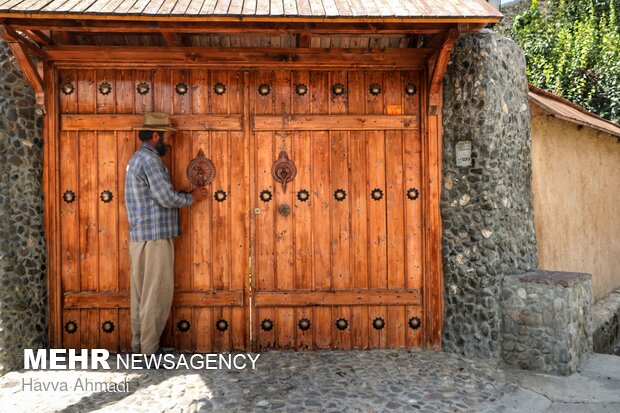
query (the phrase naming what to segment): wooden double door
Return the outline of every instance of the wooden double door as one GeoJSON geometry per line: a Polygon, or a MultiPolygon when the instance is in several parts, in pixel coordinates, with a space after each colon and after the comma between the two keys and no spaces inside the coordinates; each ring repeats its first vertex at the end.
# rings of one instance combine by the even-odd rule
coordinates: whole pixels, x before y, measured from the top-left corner
{"type": "Polygon", "coordinates": [[[164,160],[176,189],[191,190],[185,168],[201,149],[218,169],[209,200],[180,210],[181,235],[175,242],[175,299],[161,344],[185,351],[263,350],[269,348],[396,348],[421,346],[424,341],[423,265],[424,227],[423,212],[422,115],[423,75],[417,71],[225,70],[193,69],[189,70],[81,69],[58,70],[59,123],[57,136],[58,184],[55,200],[59,229],[53,237],[59,258],[57,284],[49,291],[60,296],[61,314],[53,314],[50,321],[62,332],[62,346],[70,348],[107,348],[113,351],[130,351],[128,224],[123,195],[126,164],[140,144],[132,127],[140,124],[144,110],[170,112],[178,131],[164,160]],[[272,165],[283,149],[295,164],[296,176],[285,188],[272,177],[272,165]]]}

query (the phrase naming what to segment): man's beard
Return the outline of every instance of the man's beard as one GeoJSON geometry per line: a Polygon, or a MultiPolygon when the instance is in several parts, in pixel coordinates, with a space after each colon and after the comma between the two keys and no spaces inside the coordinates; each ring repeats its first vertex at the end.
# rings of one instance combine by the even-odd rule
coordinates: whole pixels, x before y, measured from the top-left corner
{"type": "Polygon", "coordinates": [[[155,145],[155,148],[159,155],[162,157],[165,155],[170,146],[171,145],[164,144],[163,139],[164,138],[160,136],[158,141],[155,145]]]}

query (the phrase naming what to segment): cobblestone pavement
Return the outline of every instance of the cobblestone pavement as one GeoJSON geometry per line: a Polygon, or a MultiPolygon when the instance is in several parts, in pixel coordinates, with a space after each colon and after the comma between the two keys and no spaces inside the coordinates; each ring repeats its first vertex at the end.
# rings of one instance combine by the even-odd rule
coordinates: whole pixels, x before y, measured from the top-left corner
{"type": "Polygon", "coordinates": [[[467,360],[453,354],[416,350],[380,350],[374,351],[336,351],[292,352],[274,351],[262,353],[254,370],[123,370],[19,371],[11,372],[0,378],[0,412],[82,412],[91,411],[114,412],[184,412],[207,411],[237,412],[260,411],[295,412],[382,412],[387,411],[450,412],[479,411],[484,402],[492,403],[514,386],[507,384],[503,371],[483,362],[467,360]],[[128,379],[129,392],[103,392],[73,391],[73,387],[78,380],[121,382],[128,379]],[[32,377],[40,383],[66,381],[70,391],[35,391],[22,389],[23,383],[29,383],[32,377]]]}

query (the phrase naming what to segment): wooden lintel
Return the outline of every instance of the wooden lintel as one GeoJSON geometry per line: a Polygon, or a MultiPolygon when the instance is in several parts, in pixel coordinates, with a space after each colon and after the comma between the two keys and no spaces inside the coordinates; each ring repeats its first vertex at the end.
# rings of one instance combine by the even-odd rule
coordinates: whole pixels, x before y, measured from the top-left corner
{"type": "MultiPolygon", "coordinates": [[[[143,119],[143,115],[121,115],[103,114],[99,115],[79,114],[66,114],[61,116],[61,130],[66,131],[87,131],[91,130],[104,131],[129,131],[142,125],[143,119]]],[[[232,115],[221,114],[223,115],[172,115],[171,120],[174,127],[182,131],[203,131],[207,130],[220,131],[242,131],[242,115],[230,114],[232,115]]]]}
{"type": "Polygon", "coordinates": [[[49,60],[55,62],[58,67],[69,66],[102,67],[118,67],[139,65],[143,67],[199,67],[268,68],[289,69],[313,67],[318,69],[339,68],[362,69],[405,69],[412,70],[422,68],[427,62],[432,53],[432,49],[388,49],[384,50],[299,48],[289,49],[251,48],[224,48],[132,47],[50,46],[45,49],[49,60]]]}
{"type": "Polygon", "coordinates": [[[418,129],[418,124],[417,117],[412,115],[405,116],[401,115],[294,115],[288,116],[283,119],[282,116],[264,115],[255,115],[253,118],[253,130],[258,131],[278,131],[284,128],[288,131],[316,131],[329,130],[334,131],[357,130],[413,130],[418,129]]]}
{"type": "Polygon", "coordinates": [[[182,39],[180,35],[177,33],[162,31],[160,33],[164,40],[165,44],[169,47],[182,47],[183,45],[182,39]]]}
{"type": "MultiPolygon", "coordinates": [[[[63,307],[67,309],[90,308],[129,308],[130,304],[129,292],[65,292],[63,299],[63,307]]],[[[176,291],[174,295],[173,302],[173,306],[191,306],[200,307],[223,306],[243,306],[243,290],[219,291],[176,291]]]]}
{"type": "Polygon", "coordinates": [[[257,307],[286,306],[319,306],[342,305],[421,305],[421,298],[420,290],[416,289],[400,290],[358,290],[336,291],[257,291],[255,298],[257,307]]]}
{"type": "Polygon", "coordinates": [[[301,22],[208,22],[182,21],[98,20],[56,19],[22,19],[8,18],[6,23],[20,30],[40,30],[80,32],[121,33],[143,33],[158,32],[191,33],[289,33],[344,34],[400,34],[404,33],[421,34],[436,34],[444,32],[450,28],[458,26],[454,23],[439,23],[419,22],[415,24],[405,23],[377,23],[317,22],[313,23],[301,22]]]}
{"type": "Polygon", "coordinates": [[[50,34],[55,43],[58,44],[67,46],[75,44],[75,41],[72,34],[70,32],[64,31],[54,31],[50,34]]]}

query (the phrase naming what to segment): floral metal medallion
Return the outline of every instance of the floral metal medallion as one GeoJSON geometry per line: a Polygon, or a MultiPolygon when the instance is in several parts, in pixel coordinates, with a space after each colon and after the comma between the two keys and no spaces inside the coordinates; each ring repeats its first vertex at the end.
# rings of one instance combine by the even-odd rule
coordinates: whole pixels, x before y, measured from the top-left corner
{"type": "Polygon", "coordinates": [[[115,328],[114,323],[108,320],[103,323],[102,324],[102,331],[107,334],[111,334],[114,330],[115,328]]]}
{"type": "Polygon", "coordinates": [[[227,198],[227,194],[224,190],[220,189],[214,193],[214,199],[218,202],[224,202],[227,198]]]}
{"type": "Polygon", "coordinates": [[[283,192],[286,192],[287,183],[291,182],[295,177],[297,173],[297,169],[293,161],[289,158],[287,153],[285,150],[281,150],[278,159],[273,163],[272,168],[272,176],[275,181],[282,184],[283,192]]]}
{"type": "Polygon", "coordinates": [[[415,188],[409,188],[407,192],[407,195],[408,199],[412,200],[416,200],[419,196],[419,191],[415,188]]]}
{"type": "Polygon", "coordinates": [[[108,190],[105,190],[101,192],[100,197],[101,201],[102,201],[105,203],[109,203],[113,200],[113,196],[112,192],[108,190]]]}
{"type": "Polygon", "coordinates": [[[262,191],[261,192],[259,196],[261,200],[262,201],[267,203],[268,202],[273,198],[272,192],[266,189],[262,191]]]}
{"type": "Polygon", "coordinates": [[[261,323],[261,328],[265,331],[271,331],[273,328],[273,321],[270,319],[264,319],[261,323]]]}
{"type": "Polygon", "coordinates": [[[175,89],[176,93],[180,95],[184,95],[188,92],[189,88],[187,84],[183,82],[179,82],[175,87],[175,89]]]}
{"type": "Polygon", "coordinates": [[[227,321],[223,319],[219,319],[216,323],[216,329],[221,332],[223,332],[227,330],[229,325],[227,321]]]}
{"type": "Polygon", "coordinates": [[[421,320],[417,317],[414,317],[410,318],[408,323],[410,328],[414,329],[414,330],[419,328],[421,324],[421,320]]]}
{"type": "Polygon", "coordinates": [[[69,334],[73,334],[77,331],[78,327],[77,323],[74,321],[68,321],[65,325],[65,331],[69,334]]]}
{"type": "Polygon", "coordinates": [[[111,93],[112,89],[112,88],[111,84],[106,81],[105,81],[100,84],[98,89],[101,94],[103,95],[107,95],[111,93]]]}
{"type": "Polygon", "coordinates": [[[306,95],[308,91],[308,87],[304,84],[297,84],[295,88],[297,95],[302,96],[306,95]]]}
{"type": "Polygon", "coordinates": [[[184,333],[185,332],[189,331],[190,327],[190,322],[186,320],[182,319],[184,320],[180,320],[177,324],[177,327],[179,331],[184,333]]]}
{"type": "Polygon", "coordinates": [[[297,199],[302,202],[307,202],[309,199],[310,195],[309,191],[305,189],[302,189],[298,191],[297,195],[297,199]]]}
{"type": "Polygon", "coordinates": [[[216,83],[213,89],[215,94],[220,96],[226,93],[227,88],[226,87],[223,83],[216,83]]]}
{"type": "Polygon", "coordinates": [[[214,181],[216,174],[216,169],[212,160],[206,158],[201,148],[197,155],[189,164],[186,172],[189,180],[194,186],[201,187],[209,185],[214,181]]]}
{"type": "Polygon", "coordinates": [[[405,87],[404,92],[405,90],[406,95],[411,96],[415,95],[415,94],[417,91],[417,87],[413,84],[407,84],[405,87]]]}
{"type": "Polygon", "coordinates": [[[63,94],[67,95],[71,95],[74,92],[75,88],[74,84],[70,82],[64,82],[61,86],[61,90],[63,94]]]}
{"type": "Polygon", "coordinates": [[[337,189],[334,193],[334,197],[337,201],[341,202],[345,200],[347,195],[346,191],[343,189],[337,189]]]}
{"type": "Polygon", "coordinates": [[[337,329],[342,331],[347,329],[348,325],[348,321],[344,318],[340,318],[336,320],[335,324],[337,328],[337,329]]]}
{"type": "Polygon", "coordinates": [[[309,319],[305,318],[304,318],[299,321],[298,326],[300,330],[305,331],[309,330],[311,326],[311,323],[309,319]]]}
{"type": "Polygon", "coordinates": [[[372,325],[374,329],[379,330],[383,329],[385,326],[385,321],[382,317],[378,317],[373,320],[372,325]]]}
{"type": "Polygon", "coordinates": [[[268,84],[262,84],[258,87],[258,91],[261,96],[266,96],[270,94],[271,88],[268,84]]]}
{"type": "Polygon", "coordinates": [[[380,85],[378,84],[371,84],[369,88],[369,92],[374,96],[378,96],[381,93],[382,89],[380,85]]]}
{"type": "Polygon", "coordinates": [[[332,86],[332,91],[334,95],[339,96],[345,93],[345,89],[344,85],[340,83],[337,83],[332,86]]]}
{"type": "Polygon", "coordinates": [[[382,190],[378,188],[376,188],[372,190],[371,194],[371,198],[376,201],[378,201],[382,199],[384,195],[382,190]]]}
{"type": "Polygon", "coordinates": [[[144,82],[141,82],[137,84],[136,88],[137,92],[141,95],[145,95],[149,93],[150,89],[150,85],[148,83],[144,82]]]}
{"type": "Polygon", "coordinates": [[[72,191],[70,190],[68,190],[64,192],[63,197],[63,201],[67,203],[72,203],[74,202],[76,198],[76,194],[72,191]]]}

